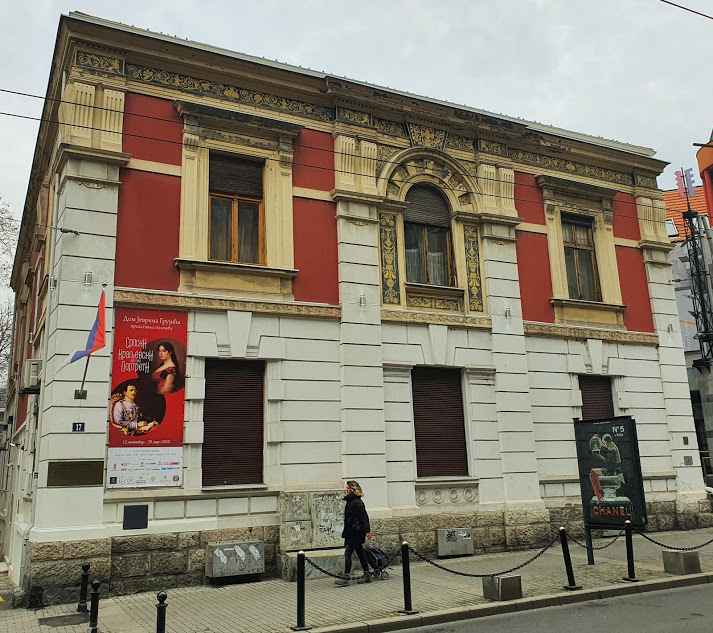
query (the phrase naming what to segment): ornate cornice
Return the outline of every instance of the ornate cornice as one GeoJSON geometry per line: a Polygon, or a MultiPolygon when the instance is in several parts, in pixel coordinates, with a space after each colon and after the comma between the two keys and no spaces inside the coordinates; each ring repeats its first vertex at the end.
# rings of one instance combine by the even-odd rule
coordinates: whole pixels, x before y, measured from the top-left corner
{"type": "Polygon", "coordinates": [[[459,328],[476,329],[492,329],[492,322],[489,317],[481,316],[466,316],[417,312],[402,310],[392,310],[382,308],[381,314],[382,322],[412,323],[419,324],[434,324],[447,325],[459,328]]]}
{"type": "Polygon", "coordinates": [[[161,292],[130,289],[116,288],[114,292],[114,304],[124,306],[161,308],[168,309],[219,311],[233,310],[281,316],[289,316],[334,319],[341,319],[341,307],[309,304],[273,302],[268,301],[226,297],[207,296],[170,292],[161,292]]]}
{"type": "Polygon", "coordinates": [[[652,333],[630,332],[615,330],[604,330],[592,328],[525,322],[524,327],[525,336],[539,336],[549,338],[556,338],[577,339],[581,340],[592,339],[629,344],[653,345],[658,346],[659,342],[658,336],[652,333]]]}

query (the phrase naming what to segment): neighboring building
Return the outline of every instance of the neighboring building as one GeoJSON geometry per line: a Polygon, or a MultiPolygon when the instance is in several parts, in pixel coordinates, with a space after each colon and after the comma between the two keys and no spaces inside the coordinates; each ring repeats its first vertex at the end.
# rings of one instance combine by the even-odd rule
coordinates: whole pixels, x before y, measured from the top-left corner
{"type": "Polygon", "coordinates": [[[205,543],[222,539],[263,540],[268,570],[288,575],[296,550],[339,547],[339,491],[345,478],[359,479],[366,493],[375,541],[389,552],[405,537],[423,552],[435,549],[435,528],[471,526],[477,551],[544,543],[561,524],[581,534],[581,505],[573,419],[621,415],[636,417],[651,529],[691,528],[713,519],[703,488],[671,274],[664,205],[655,180],[665,165],[652,150],[468,108],[197,44],[80,14],[70,14],[60,24],[12,281],[17,297],[16,339],[8,404],[14,445],[9,448],[1,541],[11,576],[35,602],[65,599],[85,558],[115,593],[204,582],[205,543]],[[99,301],[106,282],[106,347],[90,357],[84,399],[76,398],[85,368],[83,360],[60,370],[69,353],[85,344],[99,301]]]}
{"type": "Polygon", "coordinates": [[[712,473],[709,452],[709,433],[713,433],[713,400],[709,406],[707,393],[710,389],[706,386],[710,380],[710,373],[697,362],[701,359],[701,349],[697,336],[697,327],[691,287],[688,246],[683,214],[688,208],[689,203],[693,211],[707,215],[706,198],[703,187],[696,187],[694,196],[688,200],[680,197],[677,190],[663,192],[663,197],[666,208],[666,229],[673,245],[670,257],[684,351],[686,360],[689,387],[703,472],[707,475],[712,473]]]}

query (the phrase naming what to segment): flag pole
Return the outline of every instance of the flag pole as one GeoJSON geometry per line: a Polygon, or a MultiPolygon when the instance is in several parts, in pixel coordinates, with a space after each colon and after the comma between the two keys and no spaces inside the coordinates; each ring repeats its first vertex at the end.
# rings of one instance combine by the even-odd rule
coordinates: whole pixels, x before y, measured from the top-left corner
{"type": "Polygon", "coordinates": [[[89,361],[91,357],[91,353],[87,355],[87,360],[84,371],[81,385],[79,389],[74,391],[74,399],[87,399],[87,392],[84,388],[85,380],[86,378],[89,361]]]}

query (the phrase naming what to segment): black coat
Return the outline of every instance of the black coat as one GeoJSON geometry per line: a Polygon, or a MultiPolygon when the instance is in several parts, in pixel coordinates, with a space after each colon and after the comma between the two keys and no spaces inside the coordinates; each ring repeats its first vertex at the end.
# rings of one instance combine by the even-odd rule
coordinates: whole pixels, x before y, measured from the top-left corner
{"type": "Polygon", "coordinates": [[[370,524],[368,515],[364,504],[360,497],[352,493],[345,497],[346,504],[344,514],[344,528],[341,537],[348,541],[364,543],[366,538],[366,534],[370,532],[370,524]]]}

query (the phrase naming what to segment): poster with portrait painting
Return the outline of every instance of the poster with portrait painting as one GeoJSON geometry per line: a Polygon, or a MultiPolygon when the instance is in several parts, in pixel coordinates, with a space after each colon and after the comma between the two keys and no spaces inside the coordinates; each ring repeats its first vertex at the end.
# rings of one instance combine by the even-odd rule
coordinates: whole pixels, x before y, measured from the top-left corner
{"type": "Polygon", "coordinates": [[[119,488],[178,486],[182,485],[182,468],[187,330],[187,312],[117,308],[115,315],[111,392],[108,414],[108,443],[107,488],[119,488]]]}

